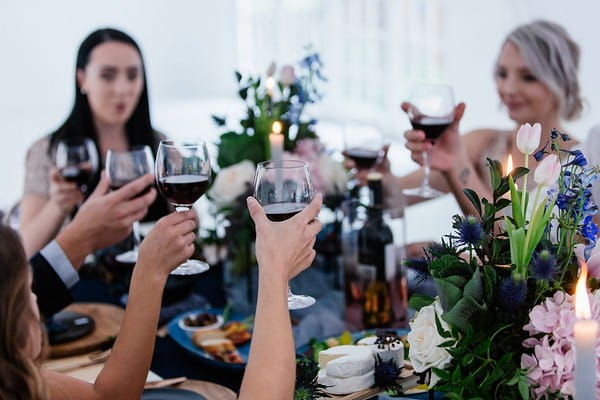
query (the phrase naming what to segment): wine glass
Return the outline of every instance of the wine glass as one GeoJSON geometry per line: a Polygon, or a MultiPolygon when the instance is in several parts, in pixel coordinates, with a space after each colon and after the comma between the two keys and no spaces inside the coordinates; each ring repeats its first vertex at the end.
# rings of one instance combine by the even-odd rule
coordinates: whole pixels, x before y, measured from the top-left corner
{"type": "MultiPolygon", "coordinates": [[[[447,85],[419,84],[413,88],[409,101],[410,105],[407,114],[414,129],[424,131],[427,139],[434,145],[436,139],[453,123],[455,106],[452,86],[447,85]]],[[[423,152],[424,166],[424,176],[421,186],[417,188],[405,189],[403,193],[410,196],[415,196],[423,198],[434,198],[445,194],[431,187],[429,182],[430,170],[430,154],[426,151],[423,152]]]]}
{"type": "MultiPolygon", "coordinates": [[[[184,141],[162,140],[159,146],[156,159],[155,178],[160,192],[177,211],[190,210],[194,203],[208,190],[211,174],[211,166],[206,143],[202,141],[184,141]]],[[[187,275],[198,274],[206,271],[210,268],[207,263],[189,258],[170,273],[176,275],[187,275]]]]}
{"type": "MultiPolygon", "coordinates": [[[[106,169],[111,189],[116,190],[130,182],[144,175],[152,172],[154,162],[152,152],[149,146],[134,146],[128,151],[121,152],[112,150],[108,150],[106,158],[106,169]]],[[[139,220],[133,223],[133,249],[116,256],[116,261],[123,263],[134,263],[137,261],[140,242],[140,235],[139,220]]],[[[150,190],[150,185],[147,189],[137,195],[142,196],[150,190]]]]}
{"type": "Polygon", "coordinates": [[[374,168],[382,159],[384,154],[383,150],[384,142],[380,131],[366,125],[359,125],[355,123],[349,123],[344,128],[344,155],[353,160],[357,170],[368,170],[374,168]]]}
{"type": "MultiPolygon", "coordinates": [[[[263,208],[269,220],[279,222],[289,219],[304,209],[311,201],[314,195],[313,187],[310,169],[306,162],[297,160],[284,160],[282,161],[268,161],[258,164],[255,179],[255,191],[254,195],[263,208]]],[[[293,294],[288,284],[288,306],[289,310],[301,309],[313,305],[316,301],[313,297],[293,294]]]]}
{"type": "Polygon", "coordinates": [[[87,193],[89,184],[98,171],[98,155],[96,147],[94,143],[90,138],[77,137],[66,138],[59,141],[56,147],[55,156],[55,164],[60,174],[66,181],[76,183],[84,195],[87,193]]]}

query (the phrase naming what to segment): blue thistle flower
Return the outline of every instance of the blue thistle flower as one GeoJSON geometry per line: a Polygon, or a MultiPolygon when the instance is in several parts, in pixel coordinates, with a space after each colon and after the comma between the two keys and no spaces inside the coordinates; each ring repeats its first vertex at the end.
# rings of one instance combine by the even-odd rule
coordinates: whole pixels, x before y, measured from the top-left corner
{"type": "Polygon", "coordinates": [[[390,391],[395,397],[401,393],[402,387],[397,382],[397,381],[403,368],[397,366],[395,359],[383,361],[377,353],[376,358],[374,372],[374,380],[375,384],[374,386],[386,391],[390,391]]]}
{"type": "Polygon", "coordinates": [[[548,281],[552,280],[556,273],[558,272],[556,260],[552,254],[547,250],[545,249],[535,254],[534,254],[531,266],[532,275],[539,280],[544,280],[548,281]]]}
{"type": "Polygon", "coordinates": [[[552,129],[550,133],[551,138],[553,139],[557,139],[559,132],[558,130],[554,129],[552,129]]]}
{"type": "Polygon", "coordinates": [[[463,245],[477,245],[482,240],[484,236],[484,232],[480,222],[476,217],[468,215],[461,222],[458,229],[458,238],[457,243],[463,245]]]}
{"type": "Polygon", "coordinates": [[[527,292],[527,286],[525,280],[517,280],[511,275],[501,281],[497,293],[497,301],[501,309],[507,312],[514,312],[518,310],[525,300],[527,292]]]}

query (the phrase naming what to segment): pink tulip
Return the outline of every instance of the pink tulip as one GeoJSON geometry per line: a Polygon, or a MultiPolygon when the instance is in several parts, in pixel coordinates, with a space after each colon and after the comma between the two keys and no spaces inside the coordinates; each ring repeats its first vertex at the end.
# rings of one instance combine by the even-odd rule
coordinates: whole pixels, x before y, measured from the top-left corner
{"type": "Polygon", "coordinates": [[[516,141],[517,147],[521,153],[529,155],[535,151],[538,147],[540,143],[541,131],[541,126],[539,123],[535,123],[532,127],[529,123],[524,123],[519,129],[517,135],[516,141]]]}
{"type": "Polygon", "coordinates": [[[276,64],[273,60],[269,66],[266,72],[267,77],[270,77],[274,75],[276,70],[276,64]]]}
{"type": "Polygon", "coordinates": [[[534,180],[536,184],[543,187],[550,186],[556,182],[560,174],[561,170],[561,166],[560,162],[558,158],[555,154],[551,154],[546,157],[540,162],[535,170],[534,176],[534,180]]]}
{"type": "MultiPolygon", "coordinates": [[[[592,250],[588,259],[587,258],[588,272],[589,276],[595,278],[600,279],[600,241],[598,241],[595,246],[592,250]]],[[[577,244],[574,248],[574,252],[576,256],[579,261],[586,261],[584,252],[585,248],[585,244],[577,244]]]]}
{"type": "Polygon", "coordinates": [[[286,86],[290,86],[294,84],[296,79],[294,68],[292,65],[284,65],[281,69],[280,81],[282,85],[286,86]]]}

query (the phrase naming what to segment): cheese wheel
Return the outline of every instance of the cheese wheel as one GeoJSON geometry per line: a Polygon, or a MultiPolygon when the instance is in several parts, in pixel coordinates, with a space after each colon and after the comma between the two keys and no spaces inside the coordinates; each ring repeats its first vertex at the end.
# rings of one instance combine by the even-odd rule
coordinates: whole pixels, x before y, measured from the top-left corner
{"type": "Polygon", "coordinates": [[[344,378],[339,378],[328,376],[326,369],[321,369],[318,374],[317,378],[317,382],[322,385],[326,386],[325,391],[331,394],[347,394],[366,389],[374,385],[374,371],[372,370],[363,375],[344,378]]]}
{"type": "Polygon", "coordinates": [[[364,346],[370,348],[374,354],[379,355],[382,361],[388,361],[392,359],[396,361],[397,366],[404,366],[404,347],[403,343],[394,343],[389,346],[385,345],[383,349],[378,348],[378,345],[374,344],[378,337],[374,336],[369,336],[358,341],[357,344],[359,346],[364,346]]]}
{"type": "Polygon", "coordinates": [[[327,362],[324,368],[326,369],[327,375],[331,377],[344,378],[355,376],[361,376],[374,369],[375,359],[371,350],[371,349],[360,346],[343,346],[346,347],[340,351],[342,352],[335,355],[344,354],[343,355],[327,362]]]}

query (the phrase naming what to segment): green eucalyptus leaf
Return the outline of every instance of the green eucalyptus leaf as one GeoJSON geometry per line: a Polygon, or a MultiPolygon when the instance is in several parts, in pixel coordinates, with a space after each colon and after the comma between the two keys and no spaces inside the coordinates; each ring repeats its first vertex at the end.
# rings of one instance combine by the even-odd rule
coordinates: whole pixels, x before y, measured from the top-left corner
{"type": "Polygon", "coordinates": [[[495,191],[500,185],[502,180],[502,167],[501,163],[497,160],[492,160],[494,159],[487,158],[488,164],[490,171],[490,172],[492,187],[495,191]]]}
{"type": "Polygon", "coordinates": [[[419,311],[421,308],[432,304],[435,300],[436,299],[432,297],[416,293],[412,295],[411,296],[409,302],[410,307],[414,309],[415,311],[419,311]]]}
{"type": "Polygon", "coordinates": [[[529,382],[527,378],[525,377],[526,378],[521,378],[521,379],[518,384],[518,389],[521,396],[523,400],[528,400],[529,398],[529,382]]]}
{"type": "Polygon", "coordinates": [[[511,171],[510,176],[515,180],[519,179],[521,177],[525,176],[529,171],[529,169],[524,167],[516,167],[511,171]]]}
{"type": "Polygon", "coordinates": [[[485,302],[484,301],[483,285],[482,283],[481,276],[478,270],[475,270],[471,278],[464,287],[463,296],[467,297],[471,297],[479,303],[485,302]]]}
{"type": "Polygon", "coordinates": [[[487,311],[487,306],[482,302],[478,302],[474,297],[462,297],[452,308],[443,314],[442,318],[451,325],[457,328],[461,332],[466,332],[471,317],[478,311],[487,311]]]}
{"type": "Polygon", "coordinates": [[[482,213],[481,202],[477,193],[471,189],[465,188],[463,192],[474,206],[477,210],[480,216],[481,216],[482,213]]]}
{"type": "Polygon", "coordinates": [[[462,297],[462,289],[443,279],[435,278],[434,277],[434,281],[436,285],[443,310],[446,311],[451,310],[462,297]]]}

